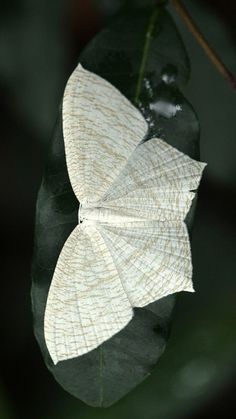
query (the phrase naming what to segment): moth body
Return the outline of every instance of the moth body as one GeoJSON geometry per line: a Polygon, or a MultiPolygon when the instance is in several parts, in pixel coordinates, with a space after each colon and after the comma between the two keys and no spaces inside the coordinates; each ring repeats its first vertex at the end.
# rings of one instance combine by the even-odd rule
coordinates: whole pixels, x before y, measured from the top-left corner
{"type": "Polygon", "coordinates": [[[120,215],[119,210],[103,207],[96,207],[86,206],[86,204],[82,205],[80,205],[79,214],[78,219],[79,217],[79,223],[83,222],[87,224],[104,223],[115,224],[119,223],[132,222],[137,222],[142,220],[142,218],[134,216],[121,214],[120,215]]]}

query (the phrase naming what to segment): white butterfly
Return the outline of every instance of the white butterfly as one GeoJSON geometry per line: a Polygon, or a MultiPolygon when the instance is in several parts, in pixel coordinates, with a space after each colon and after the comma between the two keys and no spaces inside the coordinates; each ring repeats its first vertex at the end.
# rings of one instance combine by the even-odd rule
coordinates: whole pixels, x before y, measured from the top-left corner
{"type": "Polygon", "coordinates": [[[65,243],[57,263],[48,295],[44,323],[44,328],[46,343],[54,363],[79,356],[97,347],[125,327],[133,315],[133,307],[142,307],[169,294],[181,291],[193,291],[191,253],[187,230],[184,220],[189,210],[194,194],[193,190],[197,190],[205,163],[195,161],[158,138],[139,144],[147,132],[147,124],[140,112],[113,86],[105,80],[78,65],[68,81],[65,91],[63,103],[63,128],[67,166],[70,179],[74,192],[80,203],[79,223],[65,243]]]}

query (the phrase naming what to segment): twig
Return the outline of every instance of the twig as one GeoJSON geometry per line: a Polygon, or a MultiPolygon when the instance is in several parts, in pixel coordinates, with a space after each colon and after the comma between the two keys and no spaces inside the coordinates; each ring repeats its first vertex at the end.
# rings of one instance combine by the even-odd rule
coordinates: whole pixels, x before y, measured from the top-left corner
{"type": "Polygon", "coordinates": [[[228,70],[220,58],[216,53],[210,46],[200,31],[187,10],[181,1],[182,0],[171,0],[171,1],[175,8],[177,12],[186,25],[197,41],[201,46],[205,52],[208,57],[223,76],[230,84],[234,91],[236,92],[236,79],[232,73],[228,70]]]}

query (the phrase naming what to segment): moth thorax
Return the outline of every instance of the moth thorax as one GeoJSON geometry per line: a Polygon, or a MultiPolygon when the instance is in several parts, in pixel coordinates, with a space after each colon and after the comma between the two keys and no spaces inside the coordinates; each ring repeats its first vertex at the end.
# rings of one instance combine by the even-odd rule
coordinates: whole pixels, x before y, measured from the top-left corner
{"type": "Polygon", "coordinates": [[[128,215],[121,214],[119,210],[115,210],[110,208],[100,207],[90,207],[85,204],[82,205],[84,206],[80,205],[79,212],[79,223],[80,223],[84,222],[93,224],[97,222],[106,223],[111,223],[128,222],[132,221],[137,220],[137,217],[134,217],[127,214],[128,215]]]}

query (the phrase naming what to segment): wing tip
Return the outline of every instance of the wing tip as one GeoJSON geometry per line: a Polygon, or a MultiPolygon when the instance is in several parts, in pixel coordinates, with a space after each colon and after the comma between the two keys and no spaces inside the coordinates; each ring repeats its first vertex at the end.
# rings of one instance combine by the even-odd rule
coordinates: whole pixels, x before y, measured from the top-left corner
{"type": "Polygon", "coordinates": [[[49,341],[47,337],[47,334],[44,329],[44,331],[45,341],[47,349],[54,365],[57,365],[60,360],[61,360],[59,355],[58,357],[57,351],[55,349],[55,345],[52,345],[51,340],[49,341]]]}
{"type": "Polygon", "coordinates": [[[187,285],[185,286],[187,287],[184,287],[183,291],[194,293],[196,292],[192,283],[187,285]]]}
{"type": "Polygon", "coordinates": [[[201,168],[201,175],[205,169],[206,168],[208,164],[205,162],[203,162],[199,161],[201,168]]]}
{"type": "Polygon", "coordinates": [[[156,142],[161,144],[166,147],[170,149],[170,148],[174,148],[177,152],[187,157],[194,162],[199,164],[201,169],[201,172],[203,172],[203,171],[208,164],[205,162],[200,161],[193,158],[189,156],[184,152],[180,150],[176,147],[170,144],[166,141],[163,139],[159,137],[155,137],[155,136],[148,141],[150,142],[156,142]]]}
{"type": "Polygon", "coordinates": [[[79,62],[76,68],[78,71],[79,72],[83,72],[87,71],[80,62],[79,62]]]}
{"type": "Polygon", "coordinates": [[[50,353],[51,358],[53,362],[54,366],[56,366],[60,360],[61,359],[56,358],[58,357],[56,356],[55,355],[50,353]]]}

